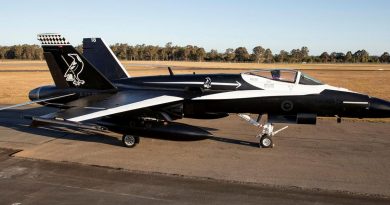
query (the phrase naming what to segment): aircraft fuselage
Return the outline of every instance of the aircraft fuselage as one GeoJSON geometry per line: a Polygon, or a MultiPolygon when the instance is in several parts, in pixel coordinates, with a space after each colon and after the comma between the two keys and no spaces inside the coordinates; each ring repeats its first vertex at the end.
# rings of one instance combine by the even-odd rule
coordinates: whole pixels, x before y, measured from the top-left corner
{"type": "MultiPolygon", "coordinates": [[[[136,77],[122,79],[112,82],[119,90],[115,92],[125,92],[128,90],[155,90],[179,93],[185,97],[187,94],[192,97],[184,101],[180,109],[183,117],[216,118],[219,116],[227,116],[222,113],[241,113],[268,114],[272,116],[282,116],[285,118],[302,115],[314,117],[321,116],[331,116],[365,118],[374,118],[390,116],[390,106],[389,102],[344,89],[322,84],[316,85],[304,85],[297,82],[288,82],[276,81],[256,76],[252,76],[245,74],[201,74],[179,75],[156,76],[136,77]]],[[[53,86],[47,86],[32,90],[29,95],[31,100],[69,93],[77,93],[77,95],[62,99],[47,105],[57,107],[64,106],[65,103],[84,96],[88,96],[104,92],[110,95],[111,91],[91,90],[73,88],[65,89],[59,89],[53,86]]]]}

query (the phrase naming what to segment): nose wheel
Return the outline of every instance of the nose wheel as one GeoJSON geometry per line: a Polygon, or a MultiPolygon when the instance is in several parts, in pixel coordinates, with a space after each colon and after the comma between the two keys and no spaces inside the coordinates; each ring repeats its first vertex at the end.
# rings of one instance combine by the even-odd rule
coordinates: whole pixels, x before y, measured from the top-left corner
{"type": "Polygon", "coordinates": [[[287,126],[286,126],[276,131],[274,131],[274,125],[271,123],[265,121],[267,120],[261,120],[260,115],[257,120],[252,119],[249,115],[243,114],[238,114],[238,116],[245,120],[249,123],[257,127],[262,129],[261,132],[255,137],[259,138],[259,147],[262,148],[273,148],[274,146],[273,139],[272,141],[273,136],[287,128],[289,127],[287,126]],[[264,121],[264,124],[261,124],[260,121],[264,121]]]}
{"type": "Polygon", "coordinates": [[[264,135],[260,137],[259,143],[259,147],[262,148],[273,148],[274,146],[273,141],[271,137],[267,135],[264,135]]]}
{"type": "Polygon", "coordinates": [[[259,127],[263,129],[262,130],[259,135],[256,136],[259,138],[259,147],[262,148],[273,148],[274,146],[272,138],[278,131],[277,132],[273,132],[274,128],[274,125],[271,123],[266,123],[263,125],[260,124],[259,127]]]}

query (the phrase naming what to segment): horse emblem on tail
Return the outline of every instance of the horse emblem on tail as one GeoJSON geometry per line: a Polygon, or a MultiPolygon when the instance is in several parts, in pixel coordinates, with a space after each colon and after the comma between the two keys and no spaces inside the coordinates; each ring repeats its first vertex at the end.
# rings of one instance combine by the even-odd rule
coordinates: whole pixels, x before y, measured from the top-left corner
{"type": "Polygon", "coordinates": [[[68,68],[64,75],[66,81],[72,82],[75,86],[79,86],[84,84],[85,82],[85,81],[80,79],[79,76],[81,72],[82,72],[84,67],[84,63],[81,59],[78,54],[72,53],[74,54],[68,54],[68,56],[72,58],[72,62],[68,65],[68,68]]]}

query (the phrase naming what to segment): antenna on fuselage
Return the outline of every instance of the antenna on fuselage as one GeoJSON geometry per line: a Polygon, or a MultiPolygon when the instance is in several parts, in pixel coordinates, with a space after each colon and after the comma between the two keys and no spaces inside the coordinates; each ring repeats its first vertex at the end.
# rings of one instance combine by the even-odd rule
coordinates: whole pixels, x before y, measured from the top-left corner
{"type": "Polygon", "coordinates": [[[168,67],[168,69],[170,76],[174,76],[174,74],[171,68],[172,67],[168,67]]]}

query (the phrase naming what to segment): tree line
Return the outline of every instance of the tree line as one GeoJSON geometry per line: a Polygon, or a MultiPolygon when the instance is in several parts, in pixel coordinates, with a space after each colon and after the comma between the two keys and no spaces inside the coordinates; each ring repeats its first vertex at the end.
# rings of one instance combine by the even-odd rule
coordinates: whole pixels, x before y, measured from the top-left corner
{"type": "Polygon", "coordinates": [[[41,47],[37,45],[32,45],[22,44],[24,45],[4,46],[0,46],[0,59],[9,59],[28,60],[42,60],[43,58],[43,51],[41,47]]]}
{"type": "MultiPolygon", "coordinates": [[[[249,52],[245,47],[229,48],[222,52],[213,49],[207,52],[204,48],[192,45],[182,46],[173,45],[170,41],[164,47],[160,46],[147,45],[143,44],[141,45],[115,44],[110,46],[114,54],[121,60],[125,60],[154,61],[158,60],[163,61],[200,61],[223,62],[244,62],[267,63],[356,63],[390,63],[390,56],[388,52],[384,52],[381,56],[370,55],[365,49],[354,52],[350,51],[346,53],[338,52],[324,52],[319,56],[309,55],[309,50],[306,46],[288,51],[282,50],[278,53],[274,54],[271,49],[260,46],[256,46],[249,52]]],[[[43,60],[43,51],[41,47],[37,45],[26,45],[0,46],[0,59],[38,60],[43,60]]],[[[80,45],[75,48],[82,53],[82,46],[80,45]]]]}

